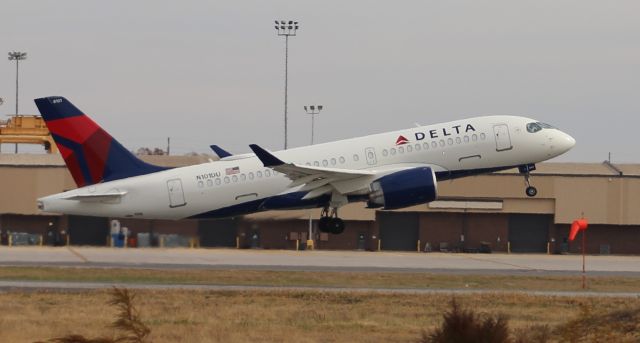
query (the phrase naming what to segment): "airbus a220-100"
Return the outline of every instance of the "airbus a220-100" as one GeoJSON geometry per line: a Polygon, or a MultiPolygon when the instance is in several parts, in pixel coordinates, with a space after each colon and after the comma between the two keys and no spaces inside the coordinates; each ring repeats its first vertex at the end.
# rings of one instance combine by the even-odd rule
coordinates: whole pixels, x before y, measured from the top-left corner
{"type": "Polygon", "coordinates": [[[529,184],[529,172],[535,168],[535,164],[563,154],[575,145],[575,140],[569,135],[550,125],[522,116],[484,116],[296,148],[271,152],[255,144],[248,145],[254,153],[233,155],[214,145],[213,150],[220,156],[219,160],[192,166],[169,168],[149,164],[136,157],[81,111],[63,97],[53,96],[34,100],[49,129],[78,188],[38,199],[39,209],[48,212],[78,215],[129,218],[166,219],[231,217],[260,211],[305,208],[321,208],[321,218],[317,224],[321,231],[337,234],[343,232],[345,226],[338,214],[339,208],[351,202],[363,202],[370,208],[396,209],[434,201],[438,197],[437,186],[439,181],[515,168],[525,176],[527,196],[536,196],[538,190],[529,184]]]}

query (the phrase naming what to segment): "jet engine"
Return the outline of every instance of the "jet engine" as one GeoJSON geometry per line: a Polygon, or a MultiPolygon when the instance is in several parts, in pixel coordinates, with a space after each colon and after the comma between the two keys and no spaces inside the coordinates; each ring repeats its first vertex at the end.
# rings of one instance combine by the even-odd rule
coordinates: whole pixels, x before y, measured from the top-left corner
{"type": "Polygon", "coordinates": [[[374,208],[379,207],[386,209],[396,209],[430,202],[436,199],[437,195],[437,185],[435,173],[430,167],[420,167],[396,172],[382,177],[374,181],[370,185],[370,189],[368,207],[374,208]]]}

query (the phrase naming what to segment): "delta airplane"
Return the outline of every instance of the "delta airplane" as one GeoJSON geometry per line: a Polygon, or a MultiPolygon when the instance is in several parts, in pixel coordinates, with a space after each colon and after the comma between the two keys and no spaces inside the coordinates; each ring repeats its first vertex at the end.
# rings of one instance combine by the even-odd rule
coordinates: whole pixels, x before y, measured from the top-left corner
{"type": "Polygon", "coordinates": [[[321,208],[320,231],[337,234],[343,232],[345,225],[338,215],[338,209],[350,202],[365,202],[369,208],[395,209],[431,202],[437,198],[437,183],[441,181],[514,168],[518,168],[525,178],[527,196],[535,196],[538,190],[529,184],[529,172],[535,169],[535,164],[563,154],[575,145],[575,140],[569,135],[545,123],[519,116],[485,116],[466,119],[273,152],[254,144],[249,145],[253,153],[234,156],[215,145],[211,147],[219,156],[221,160],[185,167],[169,168],[152,165],[141,161],[66,99],[58,95],[34,100],[49,129],[78,188],[38,199],[38,208],[43,211],[67,214],[110,217],[158,219],[215,218],[242,215],[260,211],[305,208],[321,208]]]}

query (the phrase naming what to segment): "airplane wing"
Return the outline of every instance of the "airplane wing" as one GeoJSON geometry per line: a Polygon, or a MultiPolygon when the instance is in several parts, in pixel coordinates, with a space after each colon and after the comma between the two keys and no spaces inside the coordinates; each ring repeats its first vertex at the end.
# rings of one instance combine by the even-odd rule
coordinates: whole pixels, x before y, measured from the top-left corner
{"type": "Polygon", "coordinates": [[[258,145],[252,144],[250,147],[265,166],[283,174],[292,181],[288,188],[301,187],[300,191],[308,191],[307,195],[302,199],[311,199],[336,190],[343,195],[365,188],[378,173],[370,171],[315,167],[293,163],[286,163],[258,145]]]}

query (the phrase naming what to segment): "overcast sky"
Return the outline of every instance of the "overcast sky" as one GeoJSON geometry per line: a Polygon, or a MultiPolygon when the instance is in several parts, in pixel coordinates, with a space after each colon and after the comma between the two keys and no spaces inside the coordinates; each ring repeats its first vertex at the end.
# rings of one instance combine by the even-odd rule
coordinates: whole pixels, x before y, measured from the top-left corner
{"type": "Polygon", "coordinates": [[[323,104],[325,109],[316,120],[316,142],[322,142],[474,116],[496,114],[526,115],[554,125],[576,137],[577,146],[557,161],[602,162],[610,151],[614,162],[640,162],[638,131],[640,120],[640,1],[565,0],[506,1],[161,1],[41,1],[3,0],[0,9],[0,42],[5,58],[0,64],[0,97],[6,99],[0,113],[12,114],[15,109],[15,64],[6,60],[6,51],[28,51],[28,59],[21,64],[20,113],[37,113],[33,98],[63,94],[132,151],[142,146],[165,147],[168,135],[172,140],[172,153],[208,152],[208,145],[216,143],[235,153],[248,152],[250,142],[277,150],[283,146],[284,39],[276,36],[273,19],[299,20],[301,28],[289,43],[289,146],[308,145],[311,119],[303,111],[304,104],[323,104]]]}

